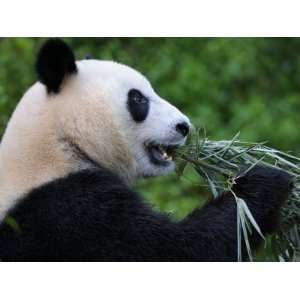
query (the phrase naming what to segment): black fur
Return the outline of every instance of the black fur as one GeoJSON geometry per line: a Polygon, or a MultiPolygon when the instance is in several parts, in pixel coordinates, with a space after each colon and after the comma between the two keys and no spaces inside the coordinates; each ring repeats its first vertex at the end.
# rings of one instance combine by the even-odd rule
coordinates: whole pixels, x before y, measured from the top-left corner
{"type": "MultiPolygon", "coordinates": [[[[34,190],[21,200],[9,215],[17,222],[19,230],[5,223],[0,226],[0,258],[4,261],[235,261],[237,257],[236,204],[230,191],[218,198],[210,201],[202,209],[198,209],[180,222],[171,221],[167,216],[153,211],[115,175],[103,169],[93,171],[83,171],[54,181],[34,190]]],[[[288,195],[291,180],[289,175],[275,169],[257,167],[238,180],[234,188],[235,193],[246,201],[264,234],[273,231],[277,222],[279,209],[288,195]]],[[[252,247],[257,248],[261,240],[256,232],[250,236],[252,247]]]]}
{"type": "Polygon", "coordinates": [[[59,39],[50,39],[44,43],[39,52],[37,56],[36,65],[36,70],[38,75],[38,79],[46,86],[48,93],[58,93],[64,78],[68,75],[76,73],[77,69],[73,52],[66,43],[59,39]]]}
{"type": "Polygon", "coordinates": [[[128,109],[134,121],[138,123],[143,122],[147,117],[149,110],[149,99],[143,95],[140,91],[135,89],[131,89],[128,93],[128,99],[127,103],[128,109]]]}

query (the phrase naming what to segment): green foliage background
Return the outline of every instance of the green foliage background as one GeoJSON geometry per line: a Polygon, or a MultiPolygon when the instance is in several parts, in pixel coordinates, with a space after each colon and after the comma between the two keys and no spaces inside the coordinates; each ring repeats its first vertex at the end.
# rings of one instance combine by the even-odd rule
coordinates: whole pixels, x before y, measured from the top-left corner
{"type": "MultiPolygon", "coordinates": [[[[149,78],[157,92],[187,114],[196,126],[205,126],[210,139],[230,139],[240,130],[242,139],[254,142],[267,140],[271,146],[300,155],[300,123],[300,39],[293,38],[95,38],[65,38],[75,50],[77,59],[82,59],[87,53],[98,59],[106,59],[118,61],[136,68],[149,78]]],[[[0,40],[0,134],[1,134],[16,104],[22,95],[36,79],[33,67],[35,53],[45,38],[5,38],[0,40]]],[[[158,209],[172,213],[174,217],[181,218],[198,205],[209,195],[204,187],[200,186],[197,177],[190,171],[180,180],[173,174],[167,177],[152,179],[137,186],[149,201],[158,209]]]]}

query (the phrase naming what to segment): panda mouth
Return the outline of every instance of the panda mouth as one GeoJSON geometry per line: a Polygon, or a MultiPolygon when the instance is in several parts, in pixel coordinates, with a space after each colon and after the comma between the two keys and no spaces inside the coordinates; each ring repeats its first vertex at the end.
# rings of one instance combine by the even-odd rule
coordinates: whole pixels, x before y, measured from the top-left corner
{"type": "Polygon", "coordinates": [[[149,144],[145,144],[145,147],[151,162],[156,165],[165,166],[169,165],[173,160],[174,154],[175,154],[175,150],[180,146],[178,145],[167,145],[150,143],[149,144]]]}

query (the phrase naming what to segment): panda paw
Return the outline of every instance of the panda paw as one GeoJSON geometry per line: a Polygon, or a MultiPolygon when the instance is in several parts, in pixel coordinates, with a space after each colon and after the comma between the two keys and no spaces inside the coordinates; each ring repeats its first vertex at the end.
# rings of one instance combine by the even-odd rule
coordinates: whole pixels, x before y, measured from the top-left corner
{"type": "Polygon", "coordinates": [[[241,172],[236,178],[233,190],[240,198],[244,199],[255,217],[262,220],[263,223],[267,223],[271,226],[267,226],[266,231],[273,231],[273,225],[277,223],[279,212],[281,207],[287,199],[293,186],[293,179],[291,175],[284,171],[271,167],[257,166],[246,172],[241,172]]]}
{"type": "Polygon", "coordinates": [[[251,192],[249,193],[267,191],[275,193],[284,194],[289,193],[289,192],[293,186],[293,180],[292,176],[288,173],[282,170],[272,167],[260,166],[256,166],[247,171],[243,171],[236,177],[235,182],[234,188],[239,192],[251,192]]]}

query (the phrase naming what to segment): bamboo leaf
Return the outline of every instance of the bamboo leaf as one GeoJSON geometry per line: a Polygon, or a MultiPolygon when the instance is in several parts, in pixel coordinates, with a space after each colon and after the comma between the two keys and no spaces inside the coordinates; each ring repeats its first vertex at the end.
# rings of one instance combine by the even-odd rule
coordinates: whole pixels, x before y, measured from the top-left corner
{"type": "Polygon", "coordinates": [[[262,238],[263,239],[265,240],[265,238],[260,229],[260,228],[254,218],[247,205],[243,199],[240,199],[241,204],[245,213],[247,217],[251,223],[251,224],[259,234],[262,238]]]}

